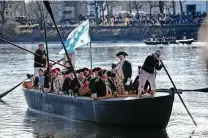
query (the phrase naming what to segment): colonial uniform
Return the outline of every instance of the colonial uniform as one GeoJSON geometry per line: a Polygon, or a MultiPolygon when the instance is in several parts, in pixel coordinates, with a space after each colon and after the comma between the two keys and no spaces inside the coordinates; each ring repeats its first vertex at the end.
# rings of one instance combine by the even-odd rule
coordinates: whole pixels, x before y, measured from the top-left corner
{"type": "MultiPolygon", "coordinates": [[[[62,90],[64,93],[65,94],[69,94],[70,86],[71,83],[73,79],[73,77],[67,76],[67,78],[65,78],[63,83],[62,90]]],[[[67,68],[69,69],[62,71],[62,75],[66,75],[71,73],[72,72],[73,72],[71,68],[67,68]]]]}
{"type": "Polygon", "coordinates": [[[107,95],[112,94],[111,85],[108,80],[106,72],[107,74],[107,71],[105,70],[100,70],[98,73],[99,77],[95,80],[92,86],[92,93],[97,95],[94,97],[102,97],[107,95]]]}
{"type": "Polygon", "coordinates": [[[118,89],[118,93],[121,94],[123,94],[127,88],[130,83],[132,74],[132,68],[131,63],[126,60],[125,61],[125,56],[128,56],[128,54],[124,52],[120,52],[115,56],[119,57],[120,56],[124,56],[124,59],[119,62],[116,67],[116,73],[117,79],[116,84],[118,89]]]}
{"type": "Polygon", "coordinates": [[[138,91],[138,95],[139,97],[144,89],[145,84],[148,79],[151,89],[153,92],[154,93],[156,89],[155,80],[156,75],[155,73],[155,69],[158,70],[162,69],[162,65],[158,63],[160,59],[159,59],[161,55],[161,51],[160,50],[156,50],[155,52],[147,57],[142,67],[140,76],[139,77],[139,84],[138,91]]]}
{"type": "MultiPolygon", "coordinates": [[[[57,93],[61,91],[62,89],[63,84],[63,80],[62,76],[57,74],[55,78],[52,78],[51,85],[51,92],[57,93]]],[[[52,71],[51,69],[51,73],[56,73],[56,71],[54,68],[52,71]]]]}

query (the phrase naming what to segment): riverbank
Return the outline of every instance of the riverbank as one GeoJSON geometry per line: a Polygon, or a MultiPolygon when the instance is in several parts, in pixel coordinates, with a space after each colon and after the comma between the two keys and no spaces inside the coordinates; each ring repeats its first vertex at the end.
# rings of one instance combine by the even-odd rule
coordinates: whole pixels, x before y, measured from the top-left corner
{"type": "MultiPolygon", "coordinates": [[[[187,38],[193,38],[197,41],[197,34],[200,27],[200,25],[167,25],[165,26],[107,26],[91,27],[90,30],[90,36],[91,34],[92,41],[141,41],[152,36],[154,34],[155,34],[160,37],[164,37],[162,36],[169,37],[176,37],[176,39],[181,39],[185,31],[187,38]]],[[[35,29],[28,29],[26,30],[19,30],[19,31],[12,34],[8,33],[4,35],[4,38],[14,42],[37,42],[44,41],[44,32],[43,30],[35,29]]],[[[47,31],[48,39],[48,41],[60,41],[60,40],[55,29],[50,27],[47,31]]],[[[65,40],[70,32],[75,28],[73,27],[67,27],[65,28],[60,28],[60,32],[62,36],[63,40],[65,40]]]]}

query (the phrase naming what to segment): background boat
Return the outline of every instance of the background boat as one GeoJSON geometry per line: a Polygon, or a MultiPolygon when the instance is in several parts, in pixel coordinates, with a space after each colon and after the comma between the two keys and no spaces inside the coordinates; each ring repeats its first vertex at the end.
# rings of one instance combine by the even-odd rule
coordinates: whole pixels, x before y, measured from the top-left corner
{"type": "Polygon", "coordinates": [[[194,39],[183,39],[181,40],[176,40],[177,43],[186,44],[192,44],[194,41],[194,39]]]}

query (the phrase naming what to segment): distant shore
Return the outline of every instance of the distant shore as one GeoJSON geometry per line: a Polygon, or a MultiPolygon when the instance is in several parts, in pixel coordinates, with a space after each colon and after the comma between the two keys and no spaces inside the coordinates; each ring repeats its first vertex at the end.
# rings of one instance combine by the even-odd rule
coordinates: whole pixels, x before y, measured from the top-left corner
{"type": "MultiPolygon", "coordinates": [[[[187,38],[193,38],[197,41],[197,33],[200,27],[200,25],[167,25],[165,26],[107,26],[91,27],[90,30],[90,34],[92,41],[109,41],[113,42],[120,41],[141,41],[150,37],[154,34],[158,36],[159,37],[176,37],[176,39],[182,39],[184,33],[186,34],[187,38]]],[[[37,42],[44,41],[44,32],[43,30],[35,29],[32,29],[28,30],[22,30],[17,32],[19,33],[11,34],[7,34],[3,37],[9,41],[18,42],[26,42],[33,43],[37,42]]],[[[60,40],[55,29],[51,28],[47,30],[48,40],[49,41],[60,42],[60,40]]],[[[62,36],[62,39],[65,40],[70,32],[75,28],[73,27],[68,27],[66,28],[60,28],[60,32],[62,36]]]]}

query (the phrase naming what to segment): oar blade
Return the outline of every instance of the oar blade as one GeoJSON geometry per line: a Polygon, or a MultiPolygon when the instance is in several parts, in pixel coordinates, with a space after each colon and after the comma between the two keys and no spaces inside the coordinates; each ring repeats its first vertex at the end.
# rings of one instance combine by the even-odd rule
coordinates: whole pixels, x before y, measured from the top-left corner
{"type": "Polygon", "coordinates": [[[5,92],[4,91],[1,95],[0,93],[0,99],[7,95],[8,94],[13,90],[15,89],[23,83],[23,81],[21,82],[9,90],[5,92]]]}

